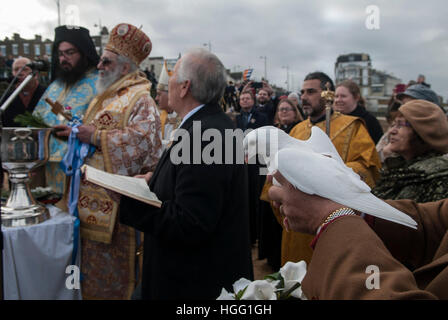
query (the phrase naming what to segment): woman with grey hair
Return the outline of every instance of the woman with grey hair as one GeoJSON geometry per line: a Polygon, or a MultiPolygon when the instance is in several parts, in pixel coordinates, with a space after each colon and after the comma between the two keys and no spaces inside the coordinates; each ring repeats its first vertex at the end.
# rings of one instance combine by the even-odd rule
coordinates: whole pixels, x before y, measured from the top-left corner
{"type": "Polygon", "coordinates": [[[300,105],[300,98],[298,94],[294,92],[293,92],[288,95],[288,100],[292,101],[297,108],[300,113],[302,119],[306,119],[307,117],[304,113],[300,105]]]}

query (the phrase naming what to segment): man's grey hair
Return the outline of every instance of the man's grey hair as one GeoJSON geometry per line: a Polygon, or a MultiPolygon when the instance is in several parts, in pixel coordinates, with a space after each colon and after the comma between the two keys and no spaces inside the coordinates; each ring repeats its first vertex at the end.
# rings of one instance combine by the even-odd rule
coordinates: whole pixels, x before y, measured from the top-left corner
{"type": "Polygon", "coordinates": [[[119,66],[121,66],[126,63],[127,63],[130,65],[130,69],[128,73],[131,73],[137,70],[138,68],[138,67],[131,59],[127,57],[122,55],[118,55],[117,58],[117,62],[119,66]]]}
{"type": "Polygon", "coordinates": [[[177,73],[177,83],[180,83],[190,79],[190,88],[193,98],[202,104],[215,103],[219,102],[224,93],[227,82],[225,70],[224,66],[217,56],[210,52],[201,48],[189,50],[189,51],[181,58],[177,73]]]}
{"type": "Polygon", "coordinates": [[[30,59],[26,57],[20,56],[16,58],[13,60],[13,63],[16,63],[18,61],[23,60],[27,62],[27,63],[31,63],[32,62],[31,59],[30,59]]]}
{"type": "Polygon", "coordinates": [[[299,100],[299,97],[297,93],[293,92],[288,95],[289,100],[290,98],[294,98],[298,100],[299,100]]]}

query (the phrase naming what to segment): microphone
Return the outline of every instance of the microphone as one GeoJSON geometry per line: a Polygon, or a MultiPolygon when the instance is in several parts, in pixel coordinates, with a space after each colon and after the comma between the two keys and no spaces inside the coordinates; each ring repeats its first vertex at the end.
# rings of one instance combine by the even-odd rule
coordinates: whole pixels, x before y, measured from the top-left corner
{"type": "Polygon", "coordinates": [[[49,64],[47,61],[43,60],[35,60],[37,61],[32,61],[32,62],[26,65],[27,66],[31,68],[32,70],[37,71],[48,71],[49,69],[49,64]]]}

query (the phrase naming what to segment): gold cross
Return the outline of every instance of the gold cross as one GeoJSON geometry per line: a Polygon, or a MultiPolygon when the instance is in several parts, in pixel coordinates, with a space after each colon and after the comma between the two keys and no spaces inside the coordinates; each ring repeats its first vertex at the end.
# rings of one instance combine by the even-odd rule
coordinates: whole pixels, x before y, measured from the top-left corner
{"type": "Polygon", "coordinates": [[[49,98],[48,97],[44,100],[51,106],[51,110],[54,114],[59,115],[61,115],[70,122],[72,119],[71,115],[65,112],[64,107],[57,101],[53,101],[49,98]]]}

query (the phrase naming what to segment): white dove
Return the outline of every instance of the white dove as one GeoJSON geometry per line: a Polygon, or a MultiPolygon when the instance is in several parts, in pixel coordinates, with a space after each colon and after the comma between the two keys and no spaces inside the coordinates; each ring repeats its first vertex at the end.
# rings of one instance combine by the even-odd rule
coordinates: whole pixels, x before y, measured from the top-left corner
{"type": "Polygon", "coordinates": [[[248,160],[248,162],[257,154],[261,155],[270,173],[274,172],[276,168],[272,167],[272,159],[279,150],[286,148],[296,148],[303,150],[313,151],[334,159],[344,164],[332,142],[320,128],[313,126],[311,137],[307,140],[300,140],[290,136],[282,130],[272,126],[264,126],[249,132],[243,140],[243,144],[245,155],[248,160]]]}
{"type": "MultiPolygon", "coordinates": [[[[315,194],[367,214],[398,223],[416,229],[417,223],[407,215],[389,205],[372,194],[369,186],[361,180],[358,174],[344,164],[331,141],[325,133],[317,127],[313,127],[310,139],[302,141],[291,137],[285,133],[278,135],[278,152],[270,156],[261,154],[266,160],[270,172],[277,170],[295,187],[308,194],[315,194]]],[[[254,143],[252,140],[264,136],[253,132],[264,128],[260,128],[248,134],[247,146],[254,143]]],[[[269,141],[254,141],[257,145],[269,141]]]]}

